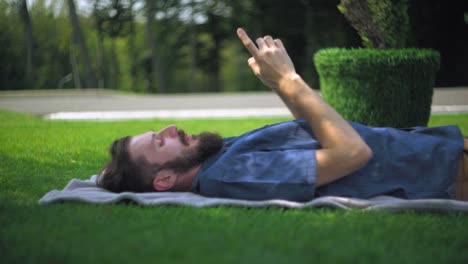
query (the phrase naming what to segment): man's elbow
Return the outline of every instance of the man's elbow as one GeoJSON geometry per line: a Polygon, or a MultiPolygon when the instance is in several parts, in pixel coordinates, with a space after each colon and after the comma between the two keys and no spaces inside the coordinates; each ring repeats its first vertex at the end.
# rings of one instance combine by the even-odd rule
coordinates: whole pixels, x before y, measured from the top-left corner
{"type": "Polygon", "coordinates": [[[373,152],[371,148],[366,144],[362,144],[357,147],[355,147],[350,158],[353,161],[355,169],[359,169],[363,167],[371,160],[373,156],[373,152]]]}
{"type": "Polygon", "coordinates": [[[371,148],[366,144],[365,146],[366,158],[366,165],[373,157],[373,152],[371,148]]]}

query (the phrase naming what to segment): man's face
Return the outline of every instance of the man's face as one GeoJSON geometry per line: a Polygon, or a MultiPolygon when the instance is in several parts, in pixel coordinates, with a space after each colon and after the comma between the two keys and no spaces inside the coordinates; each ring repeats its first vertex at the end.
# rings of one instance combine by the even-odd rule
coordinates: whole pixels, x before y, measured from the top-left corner
{"type": "Polygon", "coordinates": [[[182,153],[187,152],[197,144],[197,140],[191,136],[184,133],[175,126],[171,125],[158,132],[151,131],[138,135],[132,137],[128,148],[130,156],[134,159],[144,157],[148,162],[153,163],[163,164],[176,158],[182,156],[182,153]]]}
{"type": "Polygon", "coordinates": [[[128,148],[131,159],[136,159],[142,157],[152,164],[160,164],[164,166],[166,164],[172,168],[184,170],[194,166],[200,164],[210,156],[216,153],[222,146],[222,139],[219,135],[210,133],[203,133],[199,135],[191,135],[187,134],[182,130],[178,130],[176,126],[171,125],[158,132],[151,131],[138,135],[132,137],[128,148]]]}

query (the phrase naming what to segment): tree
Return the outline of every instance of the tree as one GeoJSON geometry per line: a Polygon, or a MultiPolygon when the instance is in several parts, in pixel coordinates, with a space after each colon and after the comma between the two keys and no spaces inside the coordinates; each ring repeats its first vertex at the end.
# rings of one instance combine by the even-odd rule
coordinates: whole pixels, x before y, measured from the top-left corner
{"type": "Polygon", "coordinates": [[[137,76],[137,54],[135,42],[136,31],[135,20],[135,9],[134,11],[136,0],[130,0],[130,4],[129,8],[130,14],[130,22],[129,20],[130,26],[128,43],[129,47],[129,51],[131,62],[131,68],[130,72],[131,76],[131,90],[136,90],[137,88],[138,77],[137,76]]]}
{"type": "Polygon", "coordinates": [[[97,33],[97,41],[96,60],[97,82],[98,88],[102,88],[105,87],[104,72],[103,65],[104,67],[104,33],[103,31],[104,15],[101,14],[101,0],[93,0],[93,12],[92,12],[94,19],[94,23],[97,33]]]}
{"type": "Polygon", "coordinates": [[[24,28],[25,32],[26,48],[26,79],[28,84],[32,82],[33,78],[33,50],[35,43],[33,35],[33,30],[31,20],[29,14],[26,0],[21,0],[18,2],[19,6],[19,10],[21,18],[24,28]]]}
{"type": "Polygon", "coordinates": [[[207,12],[206,14],[208,18],[206,26],[208,30],[212,35],[213,45],[210,54],[210,58],[211,62],[208,66],[209,71],[211,78],[211,87],[212,91],[219,92],[223,90],[222,85],[220,74],[220,55],[221,47],[223,40],[228,36],[226,21],[225,17],[230,16],[229,8],[226,3],[220,0],[211,0],[213,1],[208,1],[207,12]]]}
{"type": "Polygon", "coordinates": [[[234,27],[230,24],[228,19],[231,15],[233,10],[231,2],[226,0],[210,0],[201,2],[203,13],[206,17],[206,22],[200,26],[211,38],[211,42],[208,51],[208,56],[204,58],[201,58],[200,63],[206,71],[206,73],[209,79],[209,90],[212,91],[219,92],[223,91],[223,85],[221,75],[221,52],[224,41],[228,38],[233,35],[234,27]]]}
{"type": "MultiPolygon", "coordinates": [[[[93,14],[95,18],[95,23],[98,33],[98,58],[99,66],[102,66],[103,48],[103,36],[104,34],[110,37],[110,64],[108,68],[110,69],[109,84],[109,88],[116,89],[118,88],[120,72],[118,57],[116,51],[116,39],[119,37],[124,37],[129,34],[133,16],[131,8],[133,7],[133,1],[125,0],[109,0],[105,1],[95,0],[93,7],[93,14]]],[[[100,74],[102,77],[102,69],[99,69],[100,74]]]]}
{"type": "Polygon", "coordinates": [[[190,92],[194,92],[198,89],[197,84],[194,80],[196,80],[197,62],[197,55],[196,57],[197,49],[197,27],[195,22],[196,8],[196,3],[194,0],[190,0],[189,3],[190,14],[189,27],[189,44],[190,48],[189,59],[189,79],[190,83],[188,84],[190,92]]]}
{"type": "Polygon", "coordinates": [[[167,91],[165,75],[161,66],[161,62],[157,53],[155,38],[154,39],[155,33],[154,27],[156,8],[156,1],[150,0],[146,0],[145,3],[146,27],[146,38],[147,48],[149,52],[149,63],[147,63],[147,91],[152,94],[155,90],[155,85],[158,93],[163,93],[167,91]]]}
{"type": "Polygon", "coordinates": [[[407,0],[342,0],[338,8],[350,23],[357,31],[363,41],[364,46],[370,48],[378,48],[382,49],[389,48],[401,48],[406,47],[408,37],[409,25],[409,21],[407,0]]]}
{"type": "Polygon", "coordinates": [[[82,59],[83,59],[85,71],[85,84],[88,88],[92,87],[96,87],[96,80],[95,75],[92,68],[90,58],[85,41],[85,39],[81,29],[76,11],[74,0],[68,0],[69,14],[70,19],[72,28],[73,41],[77,43],[79,47],[82,59]]]}

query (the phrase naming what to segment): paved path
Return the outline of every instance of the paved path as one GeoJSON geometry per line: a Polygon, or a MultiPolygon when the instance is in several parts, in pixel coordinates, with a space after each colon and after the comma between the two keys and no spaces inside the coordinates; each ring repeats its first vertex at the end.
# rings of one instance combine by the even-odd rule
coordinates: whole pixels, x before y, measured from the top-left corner
{"type": "MultiPolygon", "coordinates": [[[[136,95],[113,91],[92,89],[90,90],[59,90],[37,91],[6,91],[0,92],[0,109],[21,112],[30,113],[52,119],[123,119],[146,118],[182,118],[205,117],[225,117],[264,116],[288,116],[289,112],[277,96],[270,92],[231,93],[217,94],[187,94],[165,95],[136,95]]],[[[468,86],[459,88],[443,88],[435,89],[433,100],[432,113],[468,112],[468,86]]]]}

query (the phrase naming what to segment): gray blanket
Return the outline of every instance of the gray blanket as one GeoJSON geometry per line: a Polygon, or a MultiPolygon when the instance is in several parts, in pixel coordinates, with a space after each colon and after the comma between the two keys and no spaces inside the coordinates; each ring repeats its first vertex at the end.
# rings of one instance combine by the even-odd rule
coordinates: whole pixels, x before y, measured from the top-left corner
{"type": "Polygon", "coordinates": [[[90,179],[86,180],[72,179],[63,190],[53,190],[44,195],[38,202],[42,205],[60,202],[81,202],[95,204],[111,204],[129,201],[144,206],[174,205],[200,207],[227,206],[252,207],[274,207],[303,209],[310,208],[327,208],[371,210],[379,210],[397,212],[404,211],[459,212],[468,213],[468,202],[443,199],[432,199],[410,200],[401,199],[387,196],[380,196],[369,199],[361,199],[330,196],[317,198],[305,203],[293,202],[282,200],[277,200],[255,201],[232,199],[218,198],[211,198],[187,192],[137,193],[126,192],[120,193],[112,193],[96,186],[96,175],[93,175],[90,179]]]}

